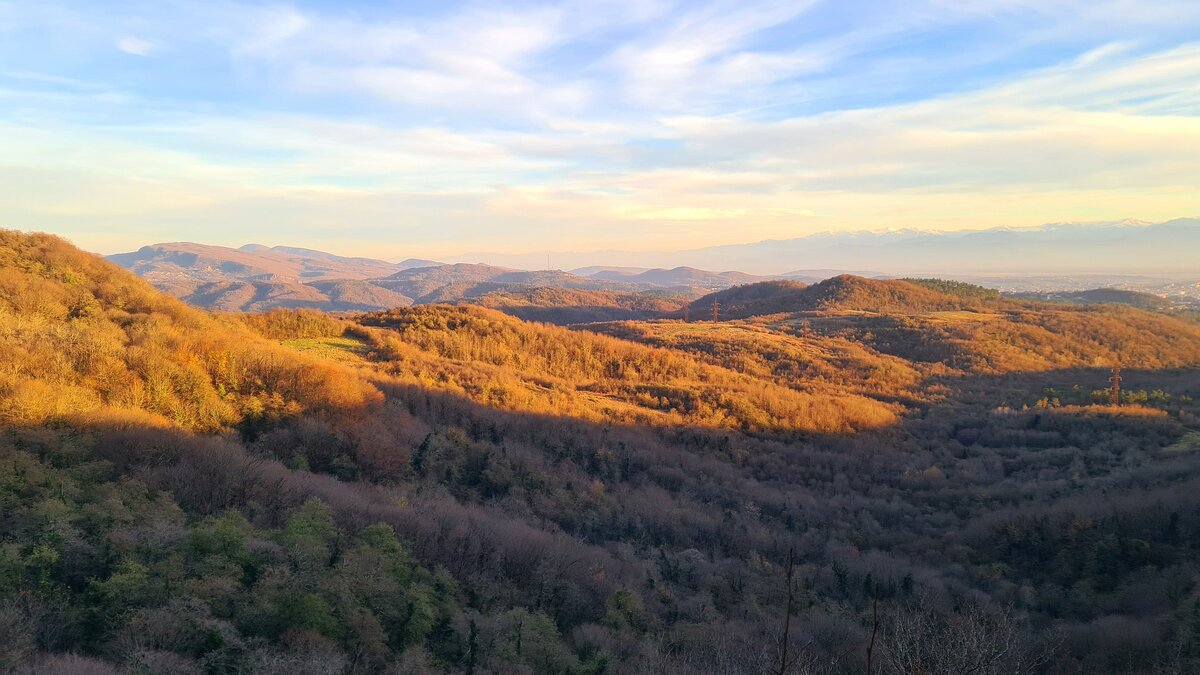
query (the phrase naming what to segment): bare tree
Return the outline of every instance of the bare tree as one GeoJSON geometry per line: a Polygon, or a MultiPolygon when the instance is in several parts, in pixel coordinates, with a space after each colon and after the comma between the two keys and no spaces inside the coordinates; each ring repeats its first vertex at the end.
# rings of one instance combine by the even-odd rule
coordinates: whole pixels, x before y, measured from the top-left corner
{"type": "Polygon", "coordinates": [[[773,672],[777,675],[786,675],[800,655],[789,657],[791,617],[794,611],[794,585],[793,581],[794,571],[794,560],[795,550],[793,546],[789,551],[785,578],[787,589],[786,613],[784,619],[784,627],[778,645],[778,651],[779,655],[777,667],[773,672]]]}
{"type": "Polygon", "coordinates": [[[898,675],[1025,675],[1034,673],[1049,660],[1053,646],[1053,639],[1034,639],[1022,632],[1019,622],[1009,609],[988,610],[976,605],[970,605],[958,611],[941,612],[925,598],[895,609],[886,618],[882,638],[886,668],[898,675]]]}
{"type": "Polygon", "coordinates": [[[873,675],[874,669],[874,652],[878,635],[879,623],[879,590],[877,584],[873,589],[872,614],[872,625],[871,632],[866,654],[866,675],[873,675]]]}
{"type": "Polygon", "coordinates": [[[23,607],[14,599],[0,602],[0,673],[15,668],[25,662],[35,651],[36,643],[37,620],[23,607]]]}

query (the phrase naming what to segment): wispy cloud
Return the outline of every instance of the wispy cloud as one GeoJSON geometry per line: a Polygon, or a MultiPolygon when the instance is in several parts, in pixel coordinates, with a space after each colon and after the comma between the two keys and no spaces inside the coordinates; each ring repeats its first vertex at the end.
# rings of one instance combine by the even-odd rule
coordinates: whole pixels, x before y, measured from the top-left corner
{"type": "Polygon", "coordinates": [[[117,40],[116,44],[117,48],[123,52],[133,55],[140,56],[148,56],[157,49],[158,45],[150,41],[135,37],[124,37],[117,40]]]}
{"type": "Polygon", "coordinates": [[[232,243],[261,227],[266,238],[307,243],[342,241],[345,252],[441,255],[464,249],[668,247],[684,238],[695,244],[798,235],[816,230],[897,226],[952,228],[1131,216],[1155,219],[1200,212],[1200,7],[1192,2],[974,0],[970,2],[776,2],[769,0],[625,3],[612,0],[511,5],[468,1],[404,13],[373,4],[200,2],[95,4],[62,0],[21,4],[0,2],[0,170],[5,178],[0,213],[4,225],[53,229],[110,250],[155,239],[206,239],[232,243]]]}

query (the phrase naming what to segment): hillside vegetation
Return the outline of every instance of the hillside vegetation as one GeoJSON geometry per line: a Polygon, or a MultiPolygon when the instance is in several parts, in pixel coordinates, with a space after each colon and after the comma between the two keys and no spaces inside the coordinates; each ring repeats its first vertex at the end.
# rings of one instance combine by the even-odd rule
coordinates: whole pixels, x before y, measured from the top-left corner
{"type": "Polygon", "coordinates": [[[665,292],[622,292],[540,287],[522,290],[497,291],[466,301],[471,304],[498,310],[526,321],[534,321],[565,325],[629,319],[647,319],[678,312],[687,301],[687,296],[665,292]]]}
{"type": "Polygon", "coordinates": [[[136,422],[168,423],[190,431],[215,431],[259,416],[313,410],[330,411],[355,409],[380,400],[379,392],[349,371],[299,355],[253,335],[235,322],[221,321],[166,296],[113,265],[79,251],[55,237],[0,231],[0,336],[6,348],[0,353],[0,421],[12,425],[30,425],[79,416],[127,417],[136,422]]]}
{"type": "Polygon", "coordinates": [[[1129,308],[1094,306],[1067,307],[1033,303],[1022,304],[1005,301],[968,310],[865,315],[838,313],[788,317],[776,323],[781,329],[848,338],[884,353],[919,362],[939,362],[971,372],[986,373],[1024,372],[1111,365],[1141,368],[1174,368],[1192,365],[1200,359],[1200,331],[1197,326],[1174,317],[1129,308]]]}
{"type": "Polygon", "coordinates": [[[617,321],[574,330],[527,322],[488,308],[426,305],[340,318],[305,309],[251,315],[202,313],[55,237],[3,231],[0,235],[0,670],[24,673],[456,673],[514,675],[864,673],[895,675],[914,673],[1185,673],[1200,669],[1200,333],[1195,325],[1129,308],[1067,306],[989,298],[956,286],[846,278],[812,286],[782,284],[734,289],[723,298],[745,307],[745,319],[617,321]],[[1120,406],[1109,405],[1109,365],[1116,358],[1125,366],[1120,406]],[[780,664],[784,640],[795,662],[780,664]]]}
{"type": "Polygon", "coordinates": [[[684,323],[676,321],[622,322],[590,325],[589,329],[625,339],[689,353],[706,362],[732,369],[758,379],[779,382],[802,391],[831,393],[836,392],[854,392],[872,396],[904,398],[918,396],[921,382],[928,369],[900,358],[880,353],[851,340],[835,337],[820,337],[810,332],[805,335],[776,330],[764,325],[736,322],[715,326],[704,323],[684,323]]]}
{"type": "Polygon", "coordinates": [[[717,301],[724,320],[744,319],[755,325],[797,336],[842,338],[876,351],[917,363],[938,363],[967,372],[996,374],[1111,365],[1146,368],[1175,368],[1200,362],[1200,332],[1193,323],[1168,315],[1127,307],[1104,305],[1069,305],[1002,298],[992,291],[968,284],[935,280],[876,280],[842,275],[807,287],[795,282],[766,282],[733,288],[704,297],[692,303],[692,320],[710,320],[712,302],[717,301]]]}
{"type": "Polygon", "coordinates": [[[474,400],[497,408],[582,417],[589,420],[654,425],[691,425],[761,431],[844,432],[896,423],[896,409],[865,397],[830,393],[818,397],[703,362],[682,353],[644,347],[624,341],[553,327],[527,324],[495,312],[467,306],[406,308],[358,317],[359,324],[388,328],[388,333],[368,333],[383,371],[403,381],[437,389],[448,383],[474,400]]]}
{"type": "Polygon", "coordinates": [[[971,305],[970,300],[959,295],[950,295],[923,284],[904,280],[875,280],[849,275],[841,275],[810,285],[792,281],[771,281],[739,286],[707,295],[691,303],[691,313],[698,318],[710,317],[714,300],[719,306],[719,318],[736,319],[754,316],[809,311],[846,310],[907,313],[920,311],[957,310],[971,305]]]}

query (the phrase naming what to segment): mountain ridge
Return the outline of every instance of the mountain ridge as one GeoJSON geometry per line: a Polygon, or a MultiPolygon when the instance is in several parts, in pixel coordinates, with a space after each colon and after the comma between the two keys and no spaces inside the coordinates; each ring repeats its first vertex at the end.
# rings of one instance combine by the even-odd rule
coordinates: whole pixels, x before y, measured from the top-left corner
{"type": "MultiPolygon", "coordinates": [[[[108,256],[109,260],[127,268],[159,288],[198,307],[225,311],[254,312],[280,308],[307,308],[328,311],[364,311],[394,308],[414,304],[451,303],[499,292],[522,293],[540,288],[617,293],[667,291],[694,296],[759,278],[737,272],[709,272],[692,268],[668,270],[645,269],[629,276],[599,274],[584,276],[560,270],[527,270],[476,263],[448,263],[412,258],[396,263],[368,258],[346,257],[306,248],[249,244],[234,248],[184,242],[170,242],[144,246],[136,251],[108,256]]],[[[601,307],[613,311],[612,298],[600,298],[601,307]]]]}
{"type": "MultiPolygon", "coordinates": [[[[990,273],[1016,273],[1155,272],[1191,278],[1199,277],[1190,253],[1200,249],[1200,218],[1180,218],[1149,224],[1131,219],[1093,223],[1051,223],[1030,227],[1004,227],[956,231],[896,230],[829,231],[802,236],[682,250],[646,252],[614,251],[552,253],[554,258],[576,268],[613,266],[648,267],[690,266],[705,269],[736,269],[748,274],[781,275],[802,268],[874,269],[888,275],[990,273]],[[1088,258],[1088,264],[1063,265],[1067,252],[1074,254],[1071,259],[1088,258]]],[[[474,252],[450,257],[456,261],[478,261],[518,267],[535,263],[544,255],[514,255],[474,252]]]]}

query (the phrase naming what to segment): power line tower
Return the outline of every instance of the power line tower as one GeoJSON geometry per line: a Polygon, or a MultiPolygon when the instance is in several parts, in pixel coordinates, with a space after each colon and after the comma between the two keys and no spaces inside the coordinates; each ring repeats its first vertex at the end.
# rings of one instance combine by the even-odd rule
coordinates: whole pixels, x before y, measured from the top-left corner
{"type": "Polygon", "coordinates": [[[719,302],[714,298],[712,309],[713,322],[719,322],[719,302]]]}
{"type": "Polygon", "coordinates": [[[1120,366],[1115,364],[1112,370],[1112,374],[1109,380],[1111,383],[1111,404],[1117,407],[1120,403],[1119,395],[1120,393],[1120,384],[1122,380],[1120,373],[1120,366]]]}

